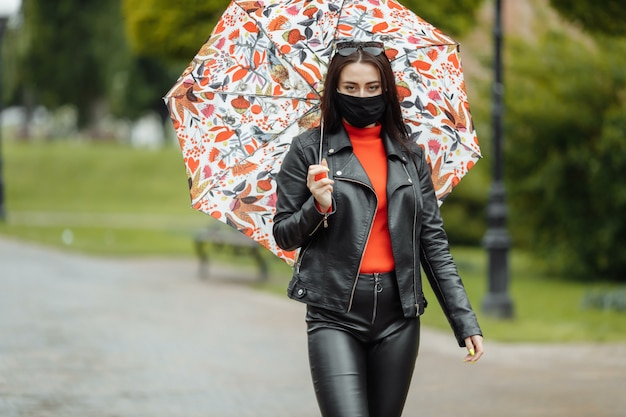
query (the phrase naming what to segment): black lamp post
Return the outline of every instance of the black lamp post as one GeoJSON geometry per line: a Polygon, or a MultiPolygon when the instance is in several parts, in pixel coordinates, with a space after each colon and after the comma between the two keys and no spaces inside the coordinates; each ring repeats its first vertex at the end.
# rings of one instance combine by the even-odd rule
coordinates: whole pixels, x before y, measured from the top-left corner
{"type": "MultiPolygon", "coordinates": [[[[5,30],[10,16],[16,13],[20,9],[21,0],[1,0],[0,5],[0,118],[3,110],[3,92],[2,87],[3,83],[2,70],[3,66],[2,59],[2,47],[5,30]]],[[[5,221],[6,217],[4,185],[2,159],[2,129],[1,118],[0,120],[0,221],[5,221]]]]}
{"type": "Polygon", "coordinates": [[[8,20],[8,16],[4,14],[2,10],[0,10],[0,33],[0,221],[5,221],[6,217],[4,183],[3,177],[2,150],[2,129],[1,116],[3,108],[3,91],[2,87],[3,83],[2,70],[2,48],[4,33],[8,20]]]}
{"type": "Polygon", "coordinates": [[[511,240],[506,228],[507,208],[505,198],[505,188],[503,180],[502,125],[503,105],[502,101],[504,90],[502,79],[502,6],[501,0],[495,0],[494,51],[493,117],[493,181],[490,191],[487,211],[488,229],[484,237],[484,244],[488,252],[488,265],[489,281],[488,292],[483,301],[483,312],[487,315],[499,318],[513,318],[513,304],[508,294],[509,269],[508,264],[508,251],[511,245],[511,240]]]}

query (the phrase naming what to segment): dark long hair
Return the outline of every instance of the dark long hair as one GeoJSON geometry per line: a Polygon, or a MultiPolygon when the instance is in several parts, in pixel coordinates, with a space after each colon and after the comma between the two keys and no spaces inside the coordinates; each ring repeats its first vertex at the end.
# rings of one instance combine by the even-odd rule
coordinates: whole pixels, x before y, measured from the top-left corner
{"type": "Polygon", "coordinates": [[[409,139],[402,115],[398,97],[394,74],[387,56],[383,53],[374,56],[359,49],[352,54],[344,57],[336,53],[331,60],[324,82],[324,90],[321,101],[321,110],[324,123],[324,133],[335,133],[341,128],[342,120],[341,114],[336,106],[338,85],[341,72],[348,64],[357,63],[370,64],[377,68],[381,79],[381,85],[387,106],[381,119],[382,129],[392,140],[397,141],[404,149],[409,139]]]}

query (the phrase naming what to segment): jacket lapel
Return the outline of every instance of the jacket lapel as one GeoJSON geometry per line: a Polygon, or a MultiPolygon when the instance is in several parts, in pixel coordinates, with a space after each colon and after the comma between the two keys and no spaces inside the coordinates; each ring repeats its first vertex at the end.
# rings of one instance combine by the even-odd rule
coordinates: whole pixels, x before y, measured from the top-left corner
{"type": "Polygon", "coordinates": [[[406,168],[408,158],[399,145],[391,140],[387,135],[383,134],[383,140],[385,148],[387,154],[388,164],[387,189],[387,194],[388,198],[398,189],[405,186],[409,186],[413,183],[406,168]]]}
{"type": "Polygon", "coordinates": [[[328,159],[331,177],[338,178],[344,178],[366,184],[371,188],[373,187],[364,169],[356,156],[352,150],[352,145],[346,131],[342,127],[339,131],[328,136],[328,148],[326,152],[329,158],[328,159]]]}

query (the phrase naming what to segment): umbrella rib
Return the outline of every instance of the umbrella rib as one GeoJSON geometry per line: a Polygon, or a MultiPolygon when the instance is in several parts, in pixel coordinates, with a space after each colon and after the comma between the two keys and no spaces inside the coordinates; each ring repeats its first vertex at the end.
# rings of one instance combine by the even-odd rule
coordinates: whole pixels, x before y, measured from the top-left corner
{"type": "Polygon", "coordinates": [[[210,91],[210,92],[216,94],[232,96],[244,96],[264,98],[274,99],[295,100],[305,102],[309,102],[313,100],[309,98],[304,97],[292,96],[282,96],[278,97],[273,95],[264,94],[260,94],[253,92],[235,92],[218,90],[210,91]]]}

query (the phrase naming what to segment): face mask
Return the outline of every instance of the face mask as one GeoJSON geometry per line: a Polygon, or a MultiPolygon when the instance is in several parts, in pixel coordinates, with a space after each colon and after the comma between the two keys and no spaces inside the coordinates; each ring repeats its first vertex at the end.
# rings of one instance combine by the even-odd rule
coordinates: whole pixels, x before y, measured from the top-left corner
{"type": "Polygon", "coordinates": [[[347,95],[337,92],[337,101],[338,107],[342,116],[350,125],[361,128],[372,124],[378,121],[382,116],[386,108],[386,103],[383,95],[368,97],[358,97],[347,95]]]}

